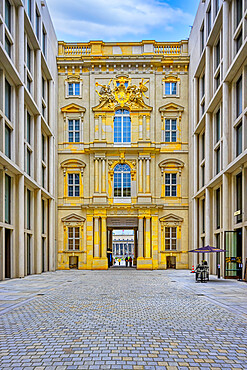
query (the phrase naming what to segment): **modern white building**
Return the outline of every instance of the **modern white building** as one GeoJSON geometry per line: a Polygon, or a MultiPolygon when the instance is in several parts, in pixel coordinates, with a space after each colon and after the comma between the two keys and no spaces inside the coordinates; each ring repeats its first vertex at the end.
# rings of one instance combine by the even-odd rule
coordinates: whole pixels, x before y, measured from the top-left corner
{"type": "MultiPolygon", "coordinates": [[[[247,2],[243,0],[224,1],[216,0],[200,1],[198,10],[189,40],[190,68],[190,172],[190,243],[191,249],[210,244],[228,251],[224,253],[204,256],[210,263],[212,272],[216,273],[217,265],[221,265],[221,275],[227,277],[236,277],[244,273],[244,269],[240,272],[241,264],[245,267],[247,254],[247,45],[246,41],[247,31],[247,2]]],[[[198,263],[198,255],[191,255],[191,265],[198,263]]]]}
{"type": "Polygon", "coordinates": [[[0,279],[22,277],[26,275],[55,269],[55,172],[55,160],[56,116],[57,70],[56,66],[57,42],[55,33],[45,0],[33,0],[1,0],[0,5],[0,153],[0,279]]]}

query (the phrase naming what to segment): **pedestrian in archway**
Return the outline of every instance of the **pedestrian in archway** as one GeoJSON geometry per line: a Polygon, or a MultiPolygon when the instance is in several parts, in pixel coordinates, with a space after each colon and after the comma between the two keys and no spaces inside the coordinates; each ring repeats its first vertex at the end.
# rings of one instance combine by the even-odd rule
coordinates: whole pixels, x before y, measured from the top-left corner
{"type": "Polygon", "coordinates": [[[128,267],[128,259],[127,255],[125,259],[126,267],[128,267]]]}
{"type": "Polygon", "coordinates": [[[132,267],[132,257],[129,257],[129,267],[132,267]]]}

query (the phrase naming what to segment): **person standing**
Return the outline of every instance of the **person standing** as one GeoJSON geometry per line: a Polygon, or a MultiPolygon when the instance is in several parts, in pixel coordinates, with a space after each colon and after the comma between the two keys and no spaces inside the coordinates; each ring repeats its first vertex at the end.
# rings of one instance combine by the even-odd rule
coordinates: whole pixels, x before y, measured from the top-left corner
{"type": "Polygon", "coordinates": [[[126,267],[128,267],[128,259],[127,255],[125,259],[126,267]]]}
{"type": "Polygon", "coordinates": [[[132,257],[129,257],[129,267],[132,267],[132,257]]]}

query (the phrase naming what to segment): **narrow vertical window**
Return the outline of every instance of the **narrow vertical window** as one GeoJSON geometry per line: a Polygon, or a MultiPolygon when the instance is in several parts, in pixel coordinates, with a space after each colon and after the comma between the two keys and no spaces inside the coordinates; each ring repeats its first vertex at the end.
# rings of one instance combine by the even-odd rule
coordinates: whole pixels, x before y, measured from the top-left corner
{"type": "Polygon", "coordinates": [[[240,22],[242,18],[242,12],[243,14],[242,7],[242,0],[236,0],[236,25],[237,27],[240,22]]]}
{"type": "Polygon", "coordinates": [[[71,250],[79,250],[80,242],[80,231],[79,227],[69,227],[68,230],[68,249],[71,250]]]}
{"type": "Polygon", "coordinates": [[[46,55],[46,33],[44,27],[42,30],[42,50],[45,57],[46,55]]]}
{"type": "Polygon", "coordinates": [[[242,30],[241,30],[238,35],[236,39],[236,52],[238,52],[242,45],[242,30]]]}
{"type": "Polygon", "coordinates": [[[236,85],[236,104],[237,114],[237,118],[242,112],[242,75],[237,82],[236,85]]]}
{"type": "Polygon", "coordinates": [[[5,155],[10,158],[11,158],[11,130],[6,124],[5,126],[5,155]]]}
{"type": "Polygon", "coordinates": [[[166,119],[165,122],[165,142],[176,142],[177,140],[177,120],[171,119],[166,119]]]}
{"type": "Polygon", "coordinates": [[[119,164],[115,166],[114,171],[114,197],[121,197],[119,198],[127,197],[131,197],[131,171],[129,166],[125,164],[119,164]]]}
{"type": "Polygon", "coordinates": [[[7,35],[5,35],[5,49],[7,53],[9,56],[10,58],[11,56],[11,41],[10,43],[9,39],[7,35]]]}
{"type": "Polygon", "coordinates": [[[220,146],[215,150],[216,164],[216,174],[218,174],[220,172],[221,168],[221,157],[220,146]]]}
{"type": "Polygon", "coordinates": [[[42,234],[45,234],[45,202],[43,198],[42,201],[42,234]]]}
{"type": "Polygon", "coordinates": [[[220,40],[219,40],[215,47],[215,54],[216,68],[216,70],[218,66],[219,66],[221,58],[220,53],[221,55],[220,50],[220,40]]]}
{"type": "Polygon", "coordinates": [[[203,199],[202,202],[202,233],[205,233],[205,199],[203,199]]]}
{"type": "Polygon", "coordinates": [[[26,164],[26,171],[29,176],[31,175],[31,153],[30,149],[27,149],[27,153],[26,164]]]}
{"type": "Polygon", "coordinates": [[[26,221],[27,229],[30,230],[31,228],[31,192],[28,188],[27,191],[27,201],[26,199],[27,207],[27,216],[26,221]]]}
{"type": "Polygon", "coordinates": [[[203,52],[204,48],[204,37],[205,39],[204,30],[204,25],[203,25],[200,32],[201,44],[201,52],[203,52]]]}
{"type": "Polygon", "coordinates": [[[26,63],[28,70],[31,71],[31,50],[29,45],[27,42],[27,50],[26,63]]]}
{"type": "Polygon", "coordinates": [[[30,112],[27,112],[26,125],[26,140],[30,145],[31,143],[31,117],[29,113],[30,112]]]}
{"type": "Polygon", "coordinates": [[[207,12],[207,21],[208,31],[208,35],[210,34],[211,28],[211,6],[210,6],[207,12]]]}
{"type": "Polygon", "coordinates": [[[177,95],[177,83],[175,82],[166,82],[165,85],[165,95],[177,95]]]}
{"type": "Polygon", "coordinates": [[[203,133],[201,138],[202,152],[201,150],[202,160],[205,158],[205,133],[203,133]]]}
{"type": "Polygon", "coordinates": [[[8,119],[11,120],[11,86],[5,78],[5,114],[8,119]]]}
{"type": "Polygon", "coordinates": [[[221,124],[220,109],[219,109],[216,114],[215,117],[215,134],[216,140],[215,139],[216,144],[220,139],[221,135],[221,124]]]}
{"type": "Polygon", "coordinates": [[[80,177],[78,173],[74,173],[72,174],[68,174],[68,196],[71,197],[79,197],[80,195],[80,177]]]}
{"type": "Polygon", "coordinates": [[[31,20],[32,16],[32,0],[27,0],[27,13],[30,20],[31,20]]]}
{"type": "Polygon", "coordinates": [[[38,12],[36,8],[36,36],[39,41],[40,33],[40,17],[38,12]]]}
{"type": "Polygon", "coordinates": [[[177,195],[177,174],[167,173],[165,175],[165,196],[168,197],[176,197],[177,195]]]}
{"type": "Polygon", "coordinates": [[[237,211],[240,211],[240,215],[237,216],[237,222],[241,222],[242,220],[242,173],[239,173],[236,177],[236,203],[237,211]]]}
{"type": "Polygon", "coordinates": [[[69,120],[68,123],[68,141],[71,142],[80,142],[80,121],[78,120],[69,120]]]}
{"type": "Polygon", "coordinates": [[[131,141],[131,123],[130,114],[128,110],[121,109],[116,111],[114,119],[114,143],[130,143],[131,141]]]}
{"type": "Polygon", "coordinates": [[[241,154],[242,152],[242,122],[240,122],[236,128],[236,154],[237,156],[241,154]]]}
{"type": "Polygon", "coordinates": [[[177,228],[175,227],[165,227],[165,250],[176,250],[177,248],[177,228]]]}
{"type": "Polygon", "coordinates": [[[11,223],[11,177],[7,175],[5,175],[5,222],[9,224],[11,223]]]}
{"type": "Polygon", "coordinates": [[[220,203],[221,205],[220,194],[220,189],[219,187],[216,191],[216,228],[219,229],[220,227],[220,213],[221,207],[220,203]]]}
{"type": "Polygon", "coordinates": [[[5,0],[5,23],[9,31],[11,32],[11,5],[9,1],[7,0],[5,0]]]}

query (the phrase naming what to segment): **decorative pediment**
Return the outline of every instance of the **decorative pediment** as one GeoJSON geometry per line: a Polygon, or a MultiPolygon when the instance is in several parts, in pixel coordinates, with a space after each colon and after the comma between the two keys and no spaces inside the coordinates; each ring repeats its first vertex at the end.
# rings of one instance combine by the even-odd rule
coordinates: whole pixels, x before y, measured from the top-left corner
{"type": "Polygon", "coordinates": [[[85,222],[86,219],[85,218],[73,213],[74,214],[71,214],[61,219],[62,222],[71,223],[80,223],[85,222]]]}
{"type": "Polygon", "coordinates": [[[166,168],[175,167],[180,169],[184,167],[184,162],[178,159],[174,158],[168,158],[170,159],[163,160],[163,161],[159,163],[159,167],[164,169],[166,168]]]}
{"type": "Polygon", "coordinates": [[[184,219],[181,217],[171,213],[167,215],[160,218],[160,222],[164,222],[168,224],[180,224],[182,223],[184,219]]]}
{"type": "Polygon", "coordinates": [[[148,106],[144,101],[144,96],[147,100],[148,98],[145,94],[148,90],[147,84],[149,80],[144,81],[142,78],[138,86],[131,84],[131,79],[126,75],[119,75],[113,80],[111,79],[107,85],[103,85],[96,82],[96,86],[101,88],[95,92],[99,95],[99,105],[93,108],[94,112],[104,111],[113,112],[117,109],[127,109],[131,111],[152,111],[152,107],[148,106]]]}
{"type": "Polygon", "coordinates": [[[163,79],[164,82],[179,82],[180,80],[179,78],[176,74],[172,73],[168,73],[170,74],[166,74],[163,79]]]}
{"type": "Polygon", "coordinates": [[[82,161],[78,159],[74,158],[73,159],[69,159],[64,161],[60,164],[62,168],[85,168],[86,164],[82,161]]]}
{"type": "Polygon", "coordinates": [[[66,105],[66,106],[61,108],[61,112],[64,113],[85,113],[86,109],[85,108],[74,103],[70,103],[72,104],[66,105]]]}
{"type": "Polygon", "coordinates": [[[171,103],[168,103],[159,108],[159,110],[161,113],[165,113],[172,112],[172,113],[176,112],[180,114],[184,111],[184,107],[173,102],[169,102],[171,103]]]}

